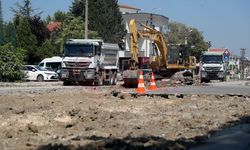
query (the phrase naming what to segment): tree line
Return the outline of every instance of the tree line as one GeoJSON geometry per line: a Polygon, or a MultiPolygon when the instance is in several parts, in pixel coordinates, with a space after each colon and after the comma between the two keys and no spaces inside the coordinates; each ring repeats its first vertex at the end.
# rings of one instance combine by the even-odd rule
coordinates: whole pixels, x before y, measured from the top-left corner
{"type": "MultiPolygon", "coordinates": [[[[63,44],[67,38],[84,38],[85,0],[74,0],[69,8],[68,12],[57,11],[52,16],[48,16],[46,19],[42,19],[41,15],[43,12],[33,8],[32,5],[31,0],[24,0],[20,3],[16,3],[13,7],[10,8],[14,15],[13,19],[7,22],[3,21],[1,1],[0,1],[0,81],[13,81],[22,79],[22,75],[20,72],[23,64],[36,64],[46,57],[59,56],[63,55],[63,44]],[[51,31],[47,28],[47,25],[54,22],[60,23],[60,28],[56,28],[51,31]]],[[[100,38],[107,42],[122,44],[121,43],[127,32],[125,26],[122,22],[122,15],[119,10],[118,1],[116,0],[91,0],[89,3],[89,38],[100,38]]],[[[201,32],[194,28],[189,37],[188,44],[193,46],[196,48],[192,51],[198,55],[204,50],[206,49],[206,41],[205,43],[201,32]]],[[[169,40],[172,43],[178,43],[183,42],[183,31],[188,28],[183,24],[177,23],[173,23],[170,23],[169,27],[173,33],[169,40]]]]}
{"type": "MultiPolygon", "coordinates": [[[[8,22],[4,22],[3,19],[1,5],[1,0],[0,3],[0,67],[0,81],[14,81],[22,78],[22,76],[14,73],[13,69],[21,70],[23,64],[36,64],[46,57],[61,56],[63,52],[63,44],[67,38],[84,38],[84,11],[85,0],[74,0],[71,5],[68,12],[57,11],[51,16],[49,16],[45,19],[40,18],[42,13],[32,7],[31,0],[23,0],[22,3],[16,3],[16,5],[10,8],[13,13],[14,11],[14,18],[8,22]],[[60,27],[52,31],[48,31],[47,25],[54,22],[60,22],[60,27]],[[10,67],[10,60],[11,64],[15,64],[15,67],[10,67]],[[9,74],[14,74],[13,77],[9,77],[9,74]],[[4,55],[8,53],[10,55],[4,55]]],[[[89,2],[89,27],[88,38],[100,38],[107,42],[121,43],[126,33],[125,27],[122,23],[122,16],[119,9],[117,0],[95,0],[89,2]]]]}

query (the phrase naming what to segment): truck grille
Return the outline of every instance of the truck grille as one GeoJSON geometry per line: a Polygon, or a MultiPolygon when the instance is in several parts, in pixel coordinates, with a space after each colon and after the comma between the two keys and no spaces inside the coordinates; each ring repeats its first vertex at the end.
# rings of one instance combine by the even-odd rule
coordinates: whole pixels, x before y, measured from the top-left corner
{"type": "Polygon", "coordinates": [[[88,68],[91,63],[89,62],[65,62],[65,66],[71,68],[88,68]]]}
{"type": "Polygon", "coordinates": [[[221,67],[205,67],[205,70],[209,72],[212,71],[220,71],[221,67]]]}

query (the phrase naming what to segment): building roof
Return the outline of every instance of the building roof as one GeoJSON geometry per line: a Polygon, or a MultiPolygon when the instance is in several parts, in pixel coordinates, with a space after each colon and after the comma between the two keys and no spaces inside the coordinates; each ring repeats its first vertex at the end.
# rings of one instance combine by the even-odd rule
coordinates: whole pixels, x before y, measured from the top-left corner
{"type": "Polygon", "coordinates": [[[62,24],[61,22],[51,22],[53,23],[49,23],[47,26],[47,29],[51,32],[56,30],[60,28],[62,24]]]}
{"type": "MultiPolygon", "coordinates": [[[[169,18],[165,16],[157,14],[147,13],[127,13],[129,14],[125,14],[121,15],[123,16],[123,22],[128,22],[132,19],[134,19],[139,23],[143,23],[147,25],[151,20],[154,24],[155,23],[160,26],[165,26],[167,27],[169,23],[169,18]]],[[[138,28],[141,28],[139,25],[138,28]]]]}
{"type": "Polygon", "coordinates": [[[137,10],[141,10],[141,9],[127,5],[123,4],[119,5],[120,8],[132,9],[137,10]]]}

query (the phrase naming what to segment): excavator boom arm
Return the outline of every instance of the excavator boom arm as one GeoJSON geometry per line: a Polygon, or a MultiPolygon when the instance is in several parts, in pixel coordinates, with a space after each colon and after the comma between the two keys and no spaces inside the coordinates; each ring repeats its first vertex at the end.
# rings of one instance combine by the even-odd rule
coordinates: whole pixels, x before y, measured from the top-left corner
{"type": "Polygon", "coordinates": [[[167,67],[168,63],[167,57],[168,49],[165,37],[164,36],[161,32],[157,31],[157,30],[145,25],[146,24],[141,24],[145,29],[141,31],[137,30],[136,22],[133,18],[130,22],[130,46],[131,56],[132,60],[136,63],[138,63],[138,38],[142,38],[141,37],[150,39],[151,40],[155,43],[159,50],[161,55],[157,57],[159,57],[160,62],[159,62],[161,66],[167,67]]]}
{"type": "Polygon", "coordinates": [[[136,25],[135,19],[132,19],[130,22],[130,46],[131,58],[134,64],[132,64],[133,66],[131,67],[135,67],[135,65],[136,64],[138,64],[138,33],[136,25]]]}

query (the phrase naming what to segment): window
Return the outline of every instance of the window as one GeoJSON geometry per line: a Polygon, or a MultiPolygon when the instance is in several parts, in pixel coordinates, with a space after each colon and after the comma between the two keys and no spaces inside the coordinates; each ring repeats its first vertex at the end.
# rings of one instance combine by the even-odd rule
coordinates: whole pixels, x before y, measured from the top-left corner
{"type": "Polygon", "coordinates": [[[93,46],[91,45],[81,44],[83,45],[77,44],[73,44],[71,45],[65,45],[65,49],[64,54],[65,56],[74,57],[89,57],[93,56],[93,46]]]}
{"type": "Polygon", "coordinates": [[[61,68],[61,62],[47,62],[46,65],[46,69],[50,70],[53,71],[51,70],[56,71],[61,68]]]}
{"type": "Polygon", "coordinates": [[[38,67],[43,67],[44,65],[44,63],[42,63],[38,65],[40,66],[38,67]]]}

